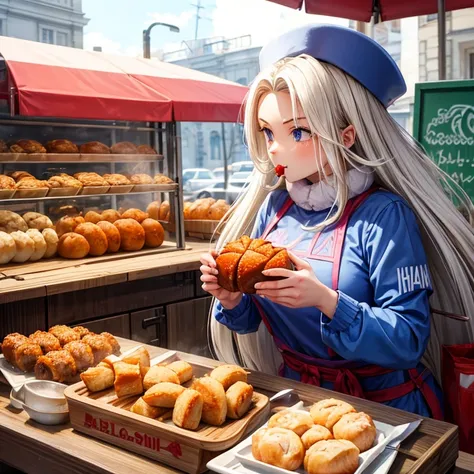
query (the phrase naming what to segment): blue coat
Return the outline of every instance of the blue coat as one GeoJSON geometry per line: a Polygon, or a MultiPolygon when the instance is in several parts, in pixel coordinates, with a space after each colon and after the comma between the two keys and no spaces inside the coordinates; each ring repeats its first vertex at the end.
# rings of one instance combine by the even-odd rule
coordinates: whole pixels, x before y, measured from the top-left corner
{"type": "MultiPolygon", "coordinates": [[[[378,390],[401,384],[410,380],[406,369],[417,368],[420,372],[424,369],[420,360],[426,348],[430,332],[429,297],[432,291],[426,257],[415,215],[402,198],[389,192],[380,190],[372,194],[355,210],[348,223],[341,261],[339,280],[339,302],[332,321],[315,308],[292,309],[258,297],[275,335],[294,350],[317,358],[330,359],[328,347],[345,360],[363,362],[397,370],[388,374],[362,379],[361,384],[364,391],[378,390]]],[[[314,233],[302,230],[301,225],[314,226],[327,218],[328,211],[307,211],[293,204],[267,238],[277,246],[285,246],[295,253],[307,252],[314,233]]],[[[230,312],[217,303],[214,315],[217,320],[232,330],[242,334],[256,331],[262,322],[259,312],[249,295],[244,295],[240,304],[230,312]]],[[[253,237],[260,236],[288,197],[288,192],[279,190],[271,193],[260,210],[253,237]]],[[[387,402],[388,405],[427,416],[431,414],[420,391],[416,390],[403,397],[387,402]]],[[[313,252],[319,259],[331,254],[333,250],[332,228],[322,231],[313,252]]],[[[332,262],[308,258],[318,279],[331,288],[332,262]]],[[[426,380],[440,398],[441,392],[431,373],[426,380]]],[[[285,376],[299,381],[300,375],[285,367],[285,376]]],[[[332,390],[332,384],[328,382],[322,385],[332,390]]]]}

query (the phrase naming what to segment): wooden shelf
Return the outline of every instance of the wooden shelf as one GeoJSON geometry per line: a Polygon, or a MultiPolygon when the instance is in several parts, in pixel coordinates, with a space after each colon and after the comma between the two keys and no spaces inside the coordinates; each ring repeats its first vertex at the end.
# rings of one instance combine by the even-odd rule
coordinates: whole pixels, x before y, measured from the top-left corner
{"type": "Polygon", "coordinates": [[[104,163],[108,162],[115,163],[144,162],[149,162],[160,161],[164,159],[163,155],[133,154],[134,155],[124,154],[81,154],[77,153],[67,154],[46,153],[32,154],[8,153],[0,153],[0,163],[26,163],[47,163],[51,162],[64,163],[86,163],[90,162],[99,163],[104,163]]]}

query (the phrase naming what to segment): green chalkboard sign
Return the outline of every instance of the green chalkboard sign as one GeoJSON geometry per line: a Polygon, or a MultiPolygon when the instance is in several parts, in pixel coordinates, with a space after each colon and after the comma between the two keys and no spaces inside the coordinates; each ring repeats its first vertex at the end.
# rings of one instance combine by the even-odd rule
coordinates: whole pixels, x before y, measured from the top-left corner
{"type": "Polygon", "coordinates": [[[423,146],[430,157],[466,191],[474,202],[474,81],[469,79],[464,81],[444,81],[415,84],[414,136],[423,146]]]}

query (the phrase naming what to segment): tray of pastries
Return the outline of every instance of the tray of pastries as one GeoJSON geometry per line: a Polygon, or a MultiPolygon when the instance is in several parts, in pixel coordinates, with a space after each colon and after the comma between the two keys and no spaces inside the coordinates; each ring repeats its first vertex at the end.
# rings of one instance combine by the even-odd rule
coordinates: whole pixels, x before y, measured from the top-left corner
{"type": "Polygon", "coordinates": [[[97,365],[108,356],[120,354],[120,345],[114,336],[106,332],[96,334],[81,326],[77,326],[73,328],[63,325],[56,325],[45,331],[39,330],[28,336],[17,333],[11,333],[4,338],[1,345],[0,370],[5,378],[12,387],[21,385],[31,378],[54,381],[62,383],[74,383],[78,381],[80,374],[88,369],[97,365]]]}
{"type": "Polygon", "coordinates": [[[179,468],[187,472],[202,472],[205,468],[205,460],[236,444],[252,429],[264,422],[269,413],[269,401],[266,396],[255,391],[246,378],[248,373],[239,366],[225,365],[214,368],[183,360],[173,350],[151,360],[146,347],[141,346],[119,358],[109,357],[97,366],[81,373],[82,382],[69,387],[65,391],[73,427],[82,432],[179,468]],[[117,433],[127,433],[126,437],[115,436],[112,430],[99,430],[95,423],[114,428],[117,433]]]}
{"type": "Polygon", "coordinates": [[[145,173],[132,174],[129,179],[134,185],[134,191],[137,192],[164,191],[172,191],[177,188],[177,184],[170,178],[160,173],[153,176],[149,175],[145,173]]]}
{"type": "Polygon", "coordinates": [[[256,432],[229,451],[211,460],[207,465],[210,470],[224,474],[233,474],[237,472],[275,474],[287,474],[292,471],[301,474],[354,474],[369,473],[387,474],[397,454],[396,447],[417,428],[422,420],[402,425],[396,426],[374,420],[367,413],[359,412],[347,402],[332,398],[319,401],[306,407],[302,401],[290,408],[277,412],[256,432]]]}

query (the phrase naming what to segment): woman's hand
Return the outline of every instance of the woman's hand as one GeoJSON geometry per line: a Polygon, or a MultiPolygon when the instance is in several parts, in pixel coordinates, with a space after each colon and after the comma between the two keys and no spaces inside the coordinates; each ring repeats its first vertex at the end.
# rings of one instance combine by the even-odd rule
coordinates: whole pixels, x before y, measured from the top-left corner
{"type": "Polygon", "coordinates": [[[216,266],[215,258],[217,257],[217,251],[211,251],[210,253],[202,254],[200,259],[201,265],[200,270],[202,274],[200,280],[203,282],[202,289],[218,299],[224,308],[230,310],[236,307],[240,302],[242,298],[242,293],[238,292],[231,292],[221,287],[218,283],[217,277],[218,273],[216,266]]]}
{"type": "Polygon", "coordinates": [[[299,258],[291,252],[288,252],[290,258],[296,267],[296,271],[280,268],[271,269],[263,271],[263,275],[271,277],[285,277],[281,280],[261,282],[256,284],[257,295],[267,298],[273,302],[292,308],[315,307],[322,311],[327,317],[332,318],[335,312],[338,300],[338,296],[337,292],[327,287],[320,282],[315,275],[309,263],[299,258]]]}

